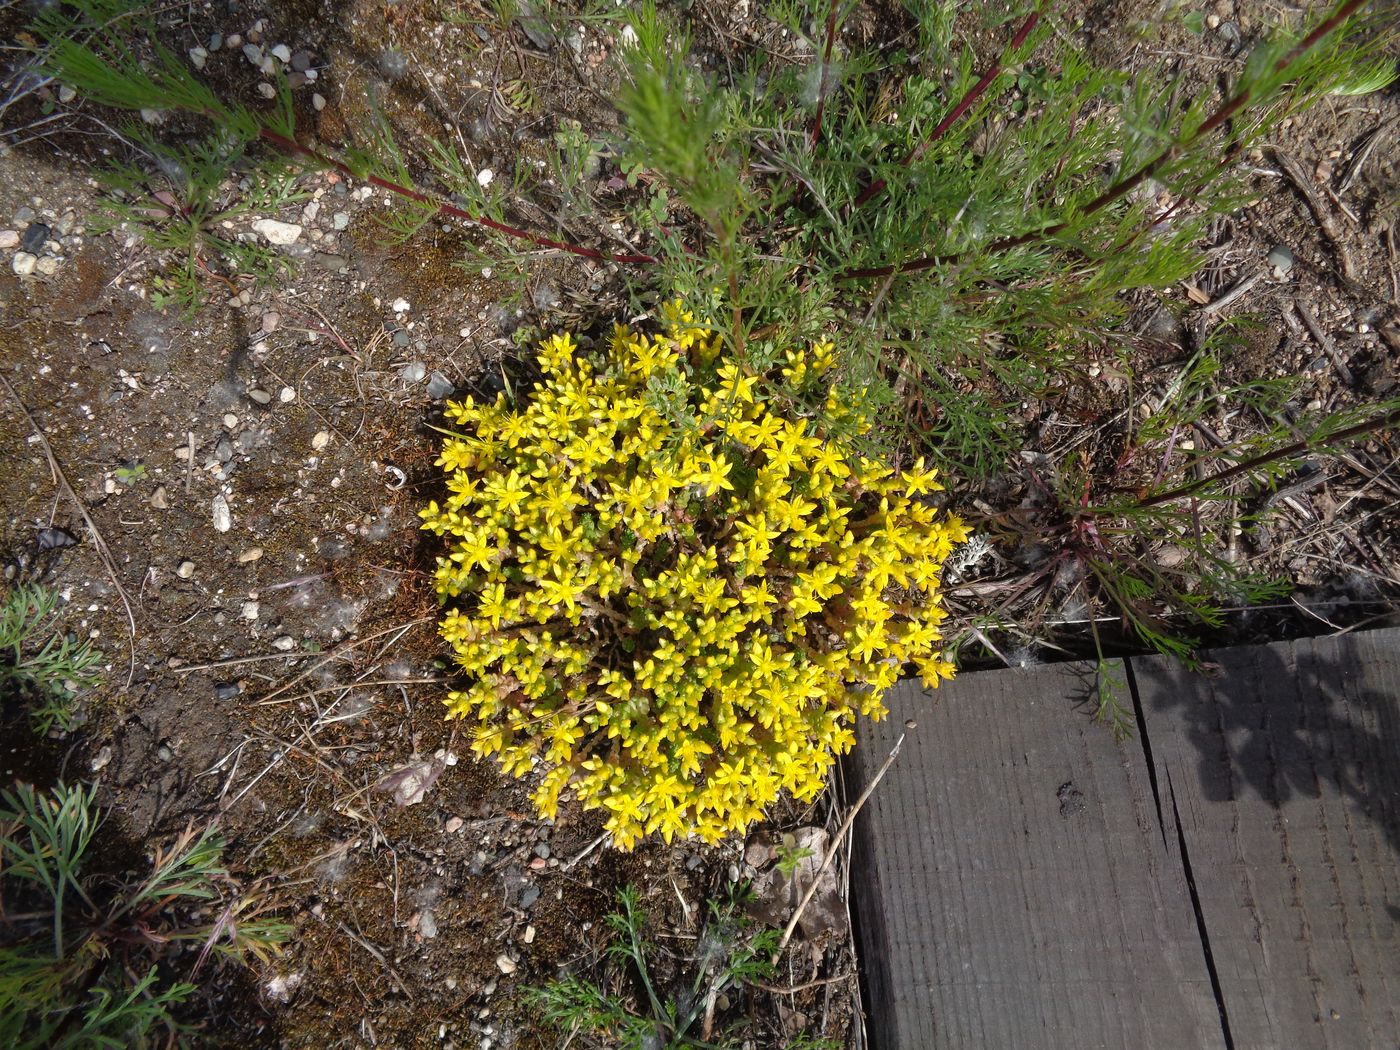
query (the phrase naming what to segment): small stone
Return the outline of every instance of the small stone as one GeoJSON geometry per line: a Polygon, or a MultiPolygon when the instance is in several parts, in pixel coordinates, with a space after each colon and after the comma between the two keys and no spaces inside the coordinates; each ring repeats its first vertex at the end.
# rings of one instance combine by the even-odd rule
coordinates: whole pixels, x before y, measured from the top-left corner
{"type": "Polygon", "coordinates": [[[20,236],[18,232],[14,230],[0,230],[0,249],[8,249],[16,247],[20,242],[20,236]]]}
{"type": "MultiPolygon", "coordinates": [[[[243,42],[243,37],[237,33],[233,33],[228,35],[224,42],[225,45],[230,48],[240,48],[243,42]]],[[[211,50],[216,50],[213,44],[211,37],[211,50]]]]}
{"type": "Polygon", "coordinates": [[[393,333],[393,342],[396,347],[407,347],[411,341],[409,334],[406,331],[400,330],[393,333]]]}
{"type": "Polygon", "coordinates": [[[195,572],[195,563],[187,559],[181,561],[176,571],[177,576],[182,579],[191,579],[195,572]]]}
{"type": "Polygon", "coordinates": [[[224,39],[221,33],[215,32],[210,37],[207,46],[208,51],[212,53],[221,49],[224,43],[224,39]]]}
{"type": "Polygon", "coordinates": [[[66,104],[70,102],[75,98],[77,93],[76,89],[69,85],[65,84],[60,86],[58,93],[59,102],[66,104]]]}
{"type": "Polygon", "coordinates": [[[419,361],[415,361],[407,364],[400,369],[400,377],[406,382],[412,384],[416,384],[421,382],[426,378],[427,372],[425,364],[419,361]]]}
{"type": "Polygon", "coordinates": [[[241,618],[251,621],[255,621],[259,618],[260,612],[260,602],[250,600],[242,603],[240,610],[240,614],[241,618]]]}
{"type": "Polygon", "coordinates": [[[292,55],[290,48],[283,44],[279,44],[270,49],[270,54],[281,62],[286,63],[291,61],[292,55]]]}
{"type": "Polygon", "coordinates": [[[532,870],[541,870],[547,867],[548,863],[545,859],[536,857],[530,861],[529,866],[532,870]]]}
{"type": "Polygon", "coordinates": [[[262,317],[261,322],[261,326],[263,333],[268,334],[275,332],[280,325],[281,319],[280,314],[274,311],[268,311],[262,317]]]}
{"type": "Polygon", "coordinates": [[[52,276],[57,272],[60,262],[58,258],[51,256],[44,256],[39,258],[36,267],[38,273],[45,276],[52,276]]]}
{"type": "Polygon", "coordinates": [[[261,67],[264,58],[264,55],[261,47],[254,43],[247,43],[242,48],[242,52],[248,62],[255,67],[261,67]]]}
{"type": "Polygon", "coordinates": [[[391,305],[391,310],[396,313],[407,313],[411,308],[409,301],[401,297],[395,300],[391,305]]]}
{"type": "Polygon", "coordinates": [[[436,400],[446,398],[454,392],[456,386],[440,372],[434,371],[430,376],[426,391],[429,397],[436,400]]]}
{"type": "Polygon", "coordinates": [[[156,754],[158,759],[163,762],[168,762],[172,760],[174,756],[174,752],[168,745],[163,743],[158,748],[156,754]]]}
{"type": "Polygon", "coordinates": [[[312,100],[313,109],[319,112],[325,109],[327,103],[325,98],[320,93],[313,93],[312,100]]]}
{"type": "Polygon", "coordinates": [[[453,834],[460,830],[464,825],[463,819],[454,815],[446,821],[444,825],[444,831],[448,834],[453,834]]]}
{"type": "Polygon", "coordinates": [[[537,857],[547,860],[551,855],[551,849],[547,843],[541,842],[534,847],[534,852],[537,857]]]}
{"type": "Polygon", "coordinates": [[[271,84],[264,82],[260,82],[257,87],[258,92],[263,97],[270,100],[275,98],[277,93],[276,88],[271,84]]]}
{"type": "Polygon", "coordinates": [[[521,891],[518,902],[520,908],[527,910],[533,906],[539,898],[540,894],[540,888],[532,884],[524,887],[521,891]]]}
{"type": "Polygon", "coordinates": [[[263,237],[271,244],[281,246],[291,245],[299,239],[303,230],[303,226],[272,219],[260,219],[252,224],[252,229],[263,237]]]}
{"type": "Polygon", "coordinates": [[[1280,276],[1287,273],[1292,269],[1294,262],[1294,257],[1292,252],[1287,246],[1280,244],[1274,246],[1268,254],[1267,260],[1270,266],[1276,270],[1280,276]]]}
{"type": "Polygon", "coordinates": [[[274,649],[284,652],[290,651],[296,647],[296,643],[295,639],[288,635],[283,635],[273,640],[272,645],[274,649]]]}
{"type": "Polygon", "coordinates": [[[329,444],[331,437],[330,433],[326,431],[319,431],[314,436],[311,443],[313,450],[319,451],[325,449],[329,444]]]}
{"type": "Polygon", "coordinates": [[[478,172],[477,179],[479,185],[484,188],[489,185],[494,179],[494,173],[492,169],[485,168],[478,172]]]}
{"type": "Polygon", "coordinates": [[[266,405],[270,403],[272,399],[272,395],[269,391],[255,386],[247,391],[248,396],[251,400],[260,405],[266,405]]]}
{"type": "Polygon", "coordinates": [[[44,223],[32,222],[27,227],[21,236],[21,249],[36,255],[41,252],[45,243],[49,239],[52,232],[51,228],[44,223]]]}
{"type": "Polygon", "coordinates": [[[90,762],[90,770],[95,773],[99,772],[109,764],[113,756],[113,748],[109,745],[104,745],[90,762]]]}
{"type": "Polygon", "coordinates": [[[241,686],[237,683],[221,683],[215,685],[215,694],[216,700],[223,701],[231,700],[237,697],[241,692],[241,686]]]}
{"type": "Polygon", "coordinates": [[[13,218],[16,223],[28,224],[36,219],[36,213],[31,207],[24,205],[16,209],[13,218]]]}
{"type": "Polygon", "coordinates": [[[524,944],[532,944],[536,935],[536,928],[532,925],[527,925],[521,939],[524,944]]]}
{"type": "Polygon", "coordinates": [[[203,47],[196,46],[190,49],[188,53],[192,64],[194,65],[196,69],[203,70],[205,67],[209,52],[203,47]]]}
{"type": "Polygon", "coordinates": [[[221,533],[225,533],[230,530],[232,523],[231,511],[227,499],[222,493],[214,498],[212,505],[212,517],[214,528],[221,533]]]}
{"type": "Polygon", "coordinates": [[[293,69],[298,72],[305,72],[310,68],[312,61],[311,55],[305,51],[298,51],[290,55],[290,63],[293,69]]]}
{"type": "Polygon", "coordinates": [[[502,974],[509,975],[517,971],[517,963],[507,955],[503,953],[496,958],[496,965],[502,974]]]}
{"type": "Polygon", "coordinates": [[[237,427],[240,418],[235,414],[231,413],[226,413],[222,418],[223,423],[226,428],[231,430],[237,427]]]}
{"type": "Polygon", "coordinates": [[[34,274],[38,261],[38,257],[28,252],[21,251],[16,253],[12,261],[12,271],[19,276],[28,276],[34,274]]]}
{"type": "Polygon", "coordinates": [[[289,386],[285,386],[280,389],[278,396],[280,402],[285,404],[294,401],[297,395],[295,389],[289,386]]]}
{"type": "Polygon", "coordinates": [[[420,916],[418,931],[424,939],[432,939],[436,937],[438,933],[438,926],[434,915],[431,910],[424,910],[420,916]]]}
{"type": "Polygon", "coordinates": [[[349,261],[343,256],[327,253],[317,253],[312,260],[321,268],[334,273],[340,273],[349,269],[349,261]]]}
{"type": "Polygon", "coordinates": [[[350,221],[350,217],[348,213],[344,211],[338,211],[332,215],[332,222],[333,228],[337,231],[344,231],[348,226],[350,221]]]}
{"type": "Polygon", "coordinates": [[[149,500],[149,504],[153,509],[160,510],[164,510],[168,508],[168,495],[165,486],[161,485],[156,488],[149,500]]]}
{"type": "Polygon", "coordinates": [[[263,556],[263,549],[259,547],[254,547],[246,550],[239,554],[238,561],[241,565],[257,561],[263,556]]]}

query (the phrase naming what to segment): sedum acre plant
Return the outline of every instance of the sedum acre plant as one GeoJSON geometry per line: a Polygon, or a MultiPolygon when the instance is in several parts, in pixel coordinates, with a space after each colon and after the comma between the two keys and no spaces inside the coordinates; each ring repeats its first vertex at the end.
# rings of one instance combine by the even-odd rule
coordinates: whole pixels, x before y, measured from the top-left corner
{"type": "MultiPolygon", "coordinates": [[[[542,381],[522,403],[452,403],[447,414],[462,430],[446,438],[440,459],[451,495],[421,511],[423,527],[452,541],[436,572],[437,593],[448,606],[440,628],[474,685],[448,694],[449,717],[475,720],[474,750],[516,775],[545,770],[532,801],[547,818],[570,790],[589,808],[605,807],[614,844],[628,850],[646,833],[716,840],[747,827],[784,790],[805,801],[819,793],[834,756],[851,748],[855,715],[882,716],[881,693],[912,663],[931,685],[953,671],[941,654],[939,576],[944,559],[967,534],[962,523],[921,499],[939,487],[921,461],[899,475],[805,418],[783,418],[742,364],[722,354],[720,337],[675,306],[664,335],[651,336],[619,326],[599,355],[585,355],[568,334],[548,338],[541,347],[542,381]]],[[[786,353],[786,378],[820,397],[835,357],[830,343],[786,353]]],[[[823,417],[844,420],[853,434],[870,426],[828,392],[823,417]]]]}

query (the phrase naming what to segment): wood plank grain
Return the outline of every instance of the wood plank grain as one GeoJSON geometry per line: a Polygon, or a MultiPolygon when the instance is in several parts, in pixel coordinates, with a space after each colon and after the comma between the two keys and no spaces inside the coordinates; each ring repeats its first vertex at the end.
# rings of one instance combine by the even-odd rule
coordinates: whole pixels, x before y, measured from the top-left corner
{"type": "Polygon", "coordinates": [[[1224,1047],[1220,1020],[1180,863],[1175,826],[1161,824],[1140,742],[1117,743],[1108,731],[1091,723],[1083,704],[1093,686],[1092,664],[963,676],[932,694],[906,681],[889,695],[890,719],[862,727],[850,768],[858,785],[877,769],[908,720],[916,721],[898,758],[856,823],[855,907],[870,998],[868,1024],[873,1050],[1088,1050],[1215,1050],[1224,1047]]]}
{"type": "Polygon", "coordinates": [[[1208,653],[1219,672],[1208,678],[1161,658],[1132,659],[1131,666],[1159,782],[1180,817],[1184,859],[1190,871],[1235,1050],[1396,1050],[1400,1034],[1400,631],[1391,630],[1208,653]]]}

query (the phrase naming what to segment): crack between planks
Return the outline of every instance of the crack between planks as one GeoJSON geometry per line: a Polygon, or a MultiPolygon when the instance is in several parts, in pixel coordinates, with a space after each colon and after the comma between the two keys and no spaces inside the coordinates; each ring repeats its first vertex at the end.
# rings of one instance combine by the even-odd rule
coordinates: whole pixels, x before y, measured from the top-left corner
{"type": "Polygon", "coordinates": [[[1125,675],[1133,706],[1139,739],[1143,753],[1156,811],[1158,825],[1164,849],[1168,847],[1160,790],[1152,748],[1143,706],[1131,658],[1124,660],[1125,675]]]}
{"type": "Polygon", "coordinates": [[[1167,783],[1182,865],[1194,913],[1200,942],[1219,1016],[1225,1050],[1235,1050],[1235,1044],[1231,1030],[1223,988],[1210,942],[1209,932],[1189,856],[1187,842],[1169,770],[1167,770],[1167,783]]]}

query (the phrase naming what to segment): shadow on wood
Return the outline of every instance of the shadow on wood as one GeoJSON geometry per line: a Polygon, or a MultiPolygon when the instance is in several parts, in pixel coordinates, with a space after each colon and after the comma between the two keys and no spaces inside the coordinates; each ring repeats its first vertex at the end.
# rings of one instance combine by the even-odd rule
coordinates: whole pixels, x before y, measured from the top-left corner
{"type": "Polygon", "coordinates": [[[1400,675],[1400,631],[1213,653],[1221,674],[1211,679],[1159,659],[1135,659],[1121,669],[1134,693],[1141,732],[1121,744],[1089,721],[1084,705],[1093,689],[1092,664],[966,675],[933,695],[904,682],[890,696],[891,719],[864,727],[850,766],[857,786],[877,768],[909,719],[918,723],[856,826],[856,897],[873,1050],[1121,1048],[1152,1050],[1395,1047],[1400,1025],[1400,675]]]}

